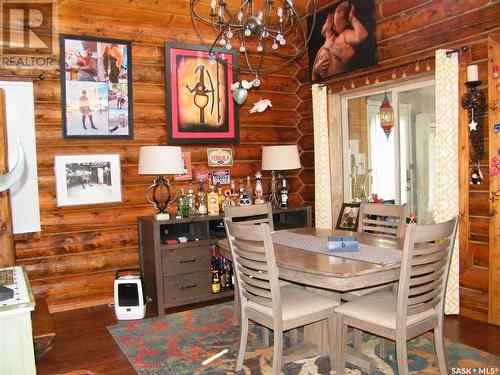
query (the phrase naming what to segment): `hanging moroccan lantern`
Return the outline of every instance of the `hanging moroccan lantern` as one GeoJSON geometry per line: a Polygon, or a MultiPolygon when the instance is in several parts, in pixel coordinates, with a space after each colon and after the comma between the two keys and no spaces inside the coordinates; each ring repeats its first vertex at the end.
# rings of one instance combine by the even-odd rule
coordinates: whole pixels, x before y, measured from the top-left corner
{"type": "Polygon", "coordinates": [[[387,138],[388,139],[394,125],[393,116],[393,109],[390,104],[389,100],[385,92],[384,97],[382,104],[380,108],[380,124],[387,138]]]}

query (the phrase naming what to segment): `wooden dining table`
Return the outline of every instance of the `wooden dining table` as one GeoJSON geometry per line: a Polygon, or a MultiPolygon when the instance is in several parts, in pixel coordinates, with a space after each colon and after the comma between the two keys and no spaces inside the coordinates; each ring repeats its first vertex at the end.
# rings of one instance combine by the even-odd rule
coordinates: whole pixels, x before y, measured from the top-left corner
{"type": "MultiPolygon", "coordinates": [[[[345,292],[367,287],[371,287],[397,281],[400,273],[400,263],[384,265],[349,259],[278,244],[274,244],[275,255],[279,278],[291,282],[305,285],[340,301],[341,292],[345,292]]],[[[349,236],[356,235],[359,243],[383,249],[403,250],[403,239],[391,238],[346,231],[312,228],[291,229],[290,232],[325,238],[332,236],[349,236]]],[[[327,354],[326,344],[328,339],[318,337],[318,332],[325,332],[316,326],[311,325],[310,329],[305,329],[304,334],[309,341],[313,341],[316,345],[316,354],[327,354]]],[[[357,365],[366,370],[371,371],[373,363],[372,359],[360,353],[349,350],[347,357],[348,361],[357,365]]],[[[220,254],[228,259],[232,259],[229,242],[226,238],[218,241],[220,254]]],[[[305,358],[306,353],[302,349],[300,354],[305,358]]],[[[297,356],[287,356],[292,359],[297,356]]]]}

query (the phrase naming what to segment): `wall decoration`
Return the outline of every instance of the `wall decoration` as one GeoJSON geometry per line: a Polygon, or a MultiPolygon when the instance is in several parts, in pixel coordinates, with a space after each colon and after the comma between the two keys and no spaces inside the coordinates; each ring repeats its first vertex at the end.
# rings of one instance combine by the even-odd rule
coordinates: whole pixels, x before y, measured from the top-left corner
{"type": "Polygon", "coordinates": [[[177,181],[181,181],[192,180],[192,170],[191,157],[191,153],[189,152],[182,152],[183,169],[183,173],[175,175],[174,176],[174,180],[177,181]]]}
{"type": "Polygon", "coordinates": [[[207,153],[208,165],[212,167],[233,166],[233,154],[231,148],[207,148],[207,153]]]}
{"type": "Polygon", "coordinates": [[[340,211],[336,225],[336,229],[353,231],[357,231],[358,220],[359,214],[360,204],[356,203],[343,203],[340,211]]]}
{"type": "Polygon", "coordinates": [[[220,184],[221,185],[230,184],[230,171],[227,169],[224,169],[220,170],[213,170],[212,173],[212,181],[214,185],[220,184]]]}
{"type": "Polygon", "coordinates": [[[57,202],[58,206],[69,206],[74,205],[119,202],[122,200],[121,195],[121,183],[120,160],[119,154],[92,154],[90,155],[64,155],[55,157],[55,167],[57,198],[57,202]]]}
{"type": "Polygon", "coordinates": [[[236,51],[218,48],[212,49],[216,56],[209,56],[208,49],[202,46],[171,43],[165,43],[166,79],[167,136],[169,144],[222,143],[239,143],[238,112],[235,108],[230,85],[237,81],[237,76],[232,66],[237,66],[236,51]]]}
{"type": "Polygon", "coordinates": [[[260,113],[264,111],[269,107],[273,107],[271,102],[270,99],[260,99],[259,101],[255,102],[253,106],[249,111],[250,113],[254,113],[258,112],[260,113]]]}
{"type": "MultiPolygon", "coordinates": [[[[348,72],[373,65],[377,63],[375,31],[375,19],[374,0],[351,0],[340,2],[317,13],[316,19],[308,45],[310,76],[312,82],[323,80],[338,74],[348,72]]],[[[308,18],[308,31],[312,26],[312,17],[308,18]]]]}
{"type": "Polygon", "coordinates": [[[133,138],[132,92],[131,43],[123,40],[65,35],[61,35],[60,39],[61,59],[61,83],[63,134],[65,138],[133,138]]]}

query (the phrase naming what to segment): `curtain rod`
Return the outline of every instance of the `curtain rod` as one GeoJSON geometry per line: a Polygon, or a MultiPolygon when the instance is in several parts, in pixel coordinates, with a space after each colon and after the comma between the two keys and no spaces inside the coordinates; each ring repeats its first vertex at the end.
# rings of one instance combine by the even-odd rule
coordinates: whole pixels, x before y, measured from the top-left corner
{"type": "Polygon", "coordinates": [[[468,47],[466,46],[464,46],[459,48],[451,50],[450,50],[446,52],[446,56],[449,58],[451,57],[453,53],[458,53],[456,54],[460,55],[464,53],[468,50],[468,47]]]}
{"type": "Polygon", "coordinates": [[[37,74],[39,75],[29,75],[31,74],[24,75],[12,74],[4,73],[6,74],[0,73],[0,78],[21,78],[30,80],[34,81],[39,80],[44,80],[45,78],[44,74],[42,73],[37,74]]]}

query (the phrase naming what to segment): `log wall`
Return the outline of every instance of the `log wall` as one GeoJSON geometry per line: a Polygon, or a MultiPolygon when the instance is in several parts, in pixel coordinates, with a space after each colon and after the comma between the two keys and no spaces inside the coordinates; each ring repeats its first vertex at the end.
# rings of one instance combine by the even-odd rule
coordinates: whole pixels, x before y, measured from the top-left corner
{"type": "MultiPolygon", "coordinates": [[[[132,41],[134,138],[129,140],[62,139],[60,79],[58,72],[46,72],[46,80],[34,82],[36,134],[42,232],[38,234],[15,235],[16,264],[26,266],[35,294],[46,294],[51,312],[112,302],[113,280],[117,269],[138,267],[137,216],[152,215],[153,210],[143,194],[152,181],[152,176],[141,176],[137,174],[139,146],[166,144],[164,42],[200,44],[198,38],[192,29],[188,0],[140,1],[119,2],[110,0],[61,1],[58,10],[58,33],[66,34],[127,39],[132,41]],[[54,165],[54,155],[119,153],[121,164],[123,202],[114,204],[87,205],[58,208],[56,200],[54,165]]],[[[303,66],[307,66],[307,61],[303,60],[292,64],[276,73],[261,77],[261,88],[249,90],[248,98],[240,110],[240,144],[231,146],[226,144],[182,146],[183,151],[191,151],[193,170],[200,168],[208,169],[206,147],[233,147],[234,165],[230,168],[232,179],[243,179],[260,169],[261,145],[284,144],[299,144],[306,149],[301,158],[305,168],[290,174],[293,190],[289,203],[296,205],[313,202],[312,145],[312,125],[310,105],[302,100],[309,90],[300,91],[300,82],[307,79],[303,66]],[[249,114],[249,107],[261,98],[270,98],[274,106],[261,114],[249,114]]],[[[178,190],[187,183],[174,183],[173,189],[178,190]]],[[[264,186],[266,193],[269,174],[265,172],[264,186]]],[[[254,76],[240,75],[241,79],[252,80],[254,76]]]]}
{"type": "MultiPolygon", "coordinates": [[[[488,61],[487,38],[493,32],[499,30],[500,1],[487,0],[376,0],[376,28],[378,65],[338,76],[327,83],[331,92],[339,93],[346,89],[368,87],[374,84],[375,77],[382,83],[388,83],[393,80],[392,74],[396,68],[396,79],[402,79],[403,70],[407,77],[422,74],[427,62],[434,71],[434,50],[439,49],[451,49],[464,46],[468,47],[467,52],[460,57],[460,96],[465,92],[465,69],[467,64],[479,64],[480,80],[484,83],[479,87],[487,96],[488,78],[488,61]],[[418,60],[420,69],[415,69],[418,60]]],[[[490,246],[489,241],[490,232],[498,233],[498,228],[490,229],[490,212],[488,198],[489,177],[486,173],[488,169],[488,130],[484,132],[485,155],[479,164],[485,178],[482,185],[476,186],[469,185],[470,175],[469,149],[467,112],[460,107],[460,148],[459,152],[460,168],[460,302],[462,314],[484,320],[488,319],[488,299],[490,246]]],[[[484,123],[488,125],[488,113],[485,113],[484,123]]],[[[328,6],[328,1],[321,1],[323,6],[328,6]]]]}

